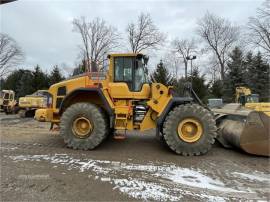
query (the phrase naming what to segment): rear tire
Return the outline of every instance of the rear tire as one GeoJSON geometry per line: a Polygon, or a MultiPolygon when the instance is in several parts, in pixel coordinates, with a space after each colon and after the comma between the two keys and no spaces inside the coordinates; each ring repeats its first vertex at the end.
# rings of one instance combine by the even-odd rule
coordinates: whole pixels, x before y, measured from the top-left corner
{"type": "Polygon", "coordinates": [[[63,138],[68,147],[75,149],[81,149],[86,150],[93,149],[100,145],[105,138],[108,133],[108,125],[104,115],[100,109],[96,106],[92,104],[88,103],[76,103],[67,108],[65,112],[62,115],[60,125],[60,134],[63,138]],[[87,122],[85,123],[90,123],[90,131],[86,130],[85,134],[82,136],[84,129],[76,128],[74,125],[79,122],[76,120],[82,120],[87,122]],[[82,130],[83,132],[79,134],[80,130],[82,130]]]}
{"type": "MultiPolygon", "coordinates": [[[[205,154],[211,149],[212,145],[215,141],[217,134],[217,130],[214,119],[211,113],[207,110],[201,106],[196,104],[188,104],[176,107],[169,113],[166,119],[164,124],[163,129],[164,140],[170,149],[177,153],[185,156],[189,156],[205,154]],[[187,132],[184,138],[182,128],[182,124],[189,120],[193,120],[195,124],[191,121],[192,130],[188,129],[190,133],[187,132]],[[196,135],[193,137],[187,136],[191,133],[196,135]]],[[[190,124],[189,122],[186,123],[190,124]]]]}

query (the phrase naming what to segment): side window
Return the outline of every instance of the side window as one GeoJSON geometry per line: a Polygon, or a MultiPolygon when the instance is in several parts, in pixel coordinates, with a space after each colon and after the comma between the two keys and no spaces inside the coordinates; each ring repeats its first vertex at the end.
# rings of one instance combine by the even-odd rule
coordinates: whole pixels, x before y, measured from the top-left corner
{"type": "Polygon", "coordinates": [[[122,58],[115,58],[114,61],[114,80],[117,81],[123,81],[123,65],[122,58]]]}
{"type": "Polygon", "coordinates": [[[143,68],[139,68],[137,67],[142,67],[142,62],[140,61],[135,62],[137,63],[135,70],[135,78],[134,91],[140,91],[142,87],[143,84],[146,83],[145,74],[144,75],[144,70],[143,68]]]}

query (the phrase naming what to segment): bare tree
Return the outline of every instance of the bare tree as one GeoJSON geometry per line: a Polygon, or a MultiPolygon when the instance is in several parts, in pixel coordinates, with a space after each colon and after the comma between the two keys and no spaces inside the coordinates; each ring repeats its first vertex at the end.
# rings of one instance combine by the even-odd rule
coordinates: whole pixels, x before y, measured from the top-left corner
{"type": "Polygon", "coordinates": [[[270,57],[270,0],[266,0],[268,1],[265,1],[262,8],[258,9],[257,16],[255,17],[251,17],[249,20],[248,26],[247,26],[249,31],[248,34],[248,41],[256,48],[258,47],[262,49],[266,56],[270,57]]]}
{"type": "Polygon", "coordinates": [[[208,12],[202,18],[198,20],[198,23],[197,32],[203,40],[205,42],[207,50],[209,50],[216,56],[218,63],[219,61],[220,75],[222,80],[224,80],[226,68],[226,62],[228,58],[228,54],[232,48],[238,40],[239,34],[239,28],[236,26],[232,25],[232,23],[225,19],[215,15],[208,12]]]}
{"type": "Polygon", "coordinates": [[[6,34],[0,33],[0,77],[2,77],[9,73],[10,68],[11,68],[19,64],[23,59],[23,54],[20,47],[17,44],[15,40],[10,37],[6,34]]]}
{"type": "Polygon", "coordinates": [[[180,71],[179,72],[181,65],[182,61],[180,57],[176,54],[176,52],[171,50],[171,51],[166,52],[163,57],[163,62],[170,72],[173,72],[173,76],[177,79],[178,79],[180,71]]]}
{"type": "Polygon", "coordinates": [[[187,78],[187,76],[188,60],[186,58],[191,55],[197,53],[197,47],[195,41],[195,39],[191,39],[191,40],[186,39],[178,40],[180,39],[175,39],[174,41],[173,39],[172,45],[173,47],[183,60],[183,62],[185,66],[185,78],[187,78]]]}
{"type": "Polygon", "coordinates": [[[81,50],[83,57],[87,62],[87,67],[90,71],[90,65],[91,67],[91,71],[96,71],[97,69],[94,64],[100,63],[104,60],[104,56],[110,51],[118,45],[119,35],[116,28],[111,26],[107,25],[105,21],[99,18],[95,18],[95,19],[89,22],[86,21],[85,17],[81,17],[80,19],[74,19],[73,22],[74,31],[80,33],[82,39],[82,43],[81,50]]]}
{"type": "Polygon", "coordinates": [[[130,46],[131,51],[134,52],[140,52],[147,49],[151,49],[156,48],[163,43],[165,39],[165,35],[159,31],[157,27],[154,24],[151,18],[150,14],[147,14],[141,13],[138,18],[137,24],[133,23],[129,23],[126,30],[128,35],[128,42],[130,46]]]}

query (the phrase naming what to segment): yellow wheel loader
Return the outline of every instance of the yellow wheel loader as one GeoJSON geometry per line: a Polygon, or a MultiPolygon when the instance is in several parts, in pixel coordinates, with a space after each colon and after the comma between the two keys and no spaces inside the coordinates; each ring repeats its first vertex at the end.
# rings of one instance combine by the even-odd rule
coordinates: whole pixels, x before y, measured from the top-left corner
{"type": "Polygon", "coordinates": [[[259,95],[255,94],[252,94],[250,89],[245,87],[236,87],[236,103],[228,104],[220,109],[213,109],[216,116],[216,120],[218,128],[219,134],[217,138],[223,146],[228,148],[235,147],[239,148],[248,153],[258,155],[266,156],[270,156],[270,103],[259,103],[259,95]]]}
{"type": "Polygon", "coordinates": [[[7,114],[12,114],[17,113],[19,108],[18,109],[18,104],[16,100],[15,99],[15,92],[11,90],[2,90],[1,92],[1,96],[0,103],[1,111],[3,111],[7,114]]]}
{"type": "Polygon", "coordinates": [[[128,130],[135,130],[144,131],[150,129],[155,129],[158,137],[173,151],[178,154],[189,156],[205,154],[211,147],[214,142],[217,135],[215,121],[212,113],[207,108],[203,106],[193,90],[189,88],[192,96],[184,97],[174,97],[172,86],[165,86],[159,83],[150,83],[147,78],[147,62],[149,58],[145,55],[138,53],[128,53],[126,54],[112,54],[108,55],[109,64],[107,72],[87,72],[82,75],[74,77],[51,86],[48,91],[51,97],[48,109],[36,109],[35,120],[51,122],[53,124],[60,125],[60,134],[69,148],[86,150],[93,149],[100,145],[105,139],[109,135],[115,131],[124,133],[128,130]]]}
{"type": "Polygon", "coordinates": [[[47,106],[48,101],[49,97],[49,94],[47,90],[39,90],[30,95],[26,95],[25,97],[20,97],[19,100],[19,115],[21,118],[26,117],[34,117],[36,109],[42,108],[46,108],[47,106]]]}

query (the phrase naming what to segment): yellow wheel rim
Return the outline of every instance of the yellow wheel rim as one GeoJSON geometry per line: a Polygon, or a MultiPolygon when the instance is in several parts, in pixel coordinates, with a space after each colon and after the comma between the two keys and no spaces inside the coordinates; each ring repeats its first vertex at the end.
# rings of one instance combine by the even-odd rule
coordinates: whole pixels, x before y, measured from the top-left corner
{"type": "Polygon", "coordinates": [[[72,129],[74,134],[80,138],[85,138],[92,134],[91,133],[93,129],[93,127],[89,119],[88,119],[84,117],[80,117],[74,120],[76,121],[73,122],[72,129]]]}
{"type": "Polygon", "coordinates": [[[199,140],[203,133],[203,128],[200,122],[195,119],[190,118],[182,120],[180,123],[179,123],[177,131],[180,138],[184,141],[190,143],[197,142],[195,141],[199,140]]]}

